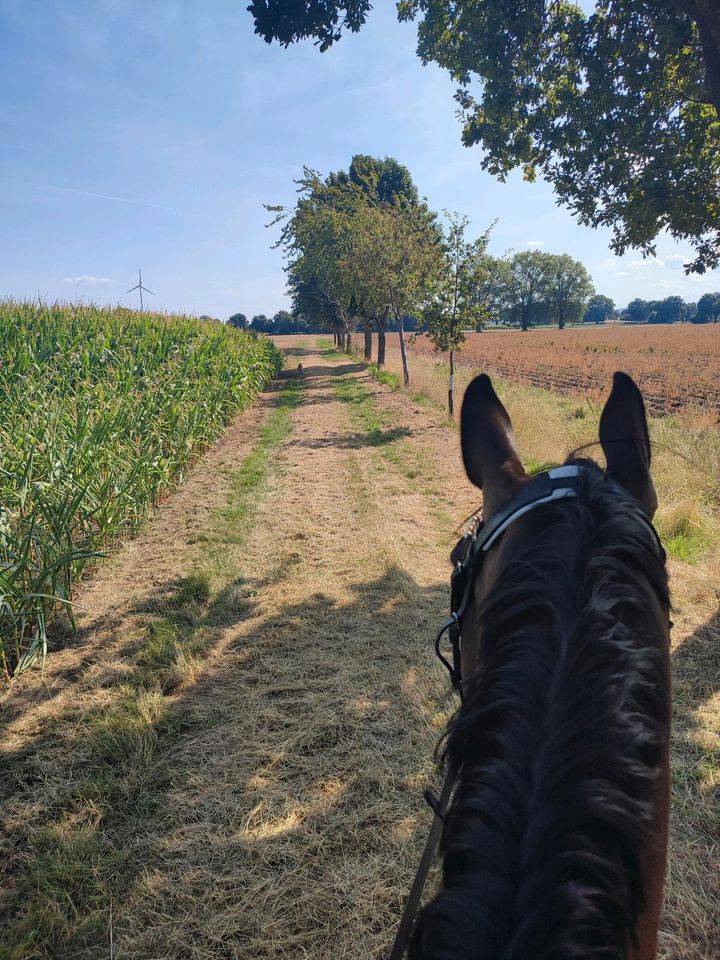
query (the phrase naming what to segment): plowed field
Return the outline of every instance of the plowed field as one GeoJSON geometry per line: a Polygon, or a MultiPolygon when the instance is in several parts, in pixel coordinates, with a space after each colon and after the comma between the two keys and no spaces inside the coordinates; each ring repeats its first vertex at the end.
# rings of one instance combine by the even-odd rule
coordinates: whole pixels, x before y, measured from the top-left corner
{"type": "MultiPolygon", "coordinates": [[[[614,371],[621,369],[633,375],[641,387],[651,412],[657,414],[672,413],[687,407],[720,412],[720,325],[698,326],[684,324],[665,327],[661,326],[585,328],[520,331],[489,331],[468,334],[459,362],[484,367],[487,371],[511,380],[547,388],[563,394],[599,394],[605,391],[614,371]]],[[[423,335],[411,344],[411,351],[434,354],[433,344],[423,335]]],[[[389,335],[389,343],[393,344],[393,335],[389,335]]]]}

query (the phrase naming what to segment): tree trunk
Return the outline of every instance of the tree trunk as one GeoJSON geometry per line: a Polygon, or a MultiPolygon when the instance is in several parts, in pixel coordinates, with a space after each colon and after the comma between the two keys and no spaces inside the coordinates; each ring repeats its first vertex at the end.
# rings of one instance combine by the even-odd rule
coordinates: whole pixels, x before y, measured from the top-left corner
{"type": "Polygon", "coordinates": [[[377,365],[379,369],[383,368],[385,363],[386,345],[386,333],[385,329],[388,315],[388,311],[386,308],[376,320],[378,335],[378,352],[377,365]]]}
{"type": "Polygon", "coordinates": [[[346,334],[346,341],[345,350],[348,354],[352,352],[352,333],[349,329],[346,334]]]}
{"type": "Polygon", "coordinates": [[[371,362],[372,356],[372,328],[370,322],[364,325],[364,361],[367,363],[371,362]]]}
{"type": "Polygon", "coordinates": [[[404,386],[408,387],[410,383],[410,378],[407,359],[406,346],[404,338],[404,328],[402,316],[396,315],[398,326],[398,330],[403,371],[404,386]]]}
{"type": "Polygon", "coordinates": [[[521,328],[524,332],[528,330],[528,312],[523,308],[521,312],[521,328]]]}
{"type": "Polygon", "coordinates": [[[454,359],[454,350],[450,350],[449,355],[450,370],[448,396],[448,401],[449,415],[454,418],[454,389],[455,383],[454,376],[455,372],[454,359]]]}
{"type": "Polygon", "coordinates": [[[691,18],[696,22],[704,60],[706,84],[710,99],[720,118],[720,8],[715,0],[694,0],[695,11],[690,13],[691,18]]]}
{"type": "Polygon", "coordinates": [[[558,328],[560,329],[564,329],[565,327],[565,320],[564,316],[560,316],[558,319],[558,328]]]}

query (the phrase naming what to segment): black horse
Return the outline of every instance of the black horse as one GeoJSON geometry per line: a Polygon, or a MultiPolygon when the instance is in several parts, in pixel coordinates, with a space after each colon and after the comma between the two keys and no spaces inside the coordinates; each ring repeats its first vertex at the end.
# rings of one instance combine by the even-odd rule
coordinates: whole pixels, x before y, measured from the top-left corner
{"type": "Polygon", "coordinates": [[[468,584],[462,618],[461,663],[463,704],[449,727],[445,754],[455,789],[442,835],[443,873],[440,892],[420,914],[410,948],[416,960],[653,960],[663,891],[669,805],[669,601],[664,552],[650,523],[657,502],[650,474],[650,447],[642,398],[631,378],[618,372],[600,422],[600,442],[608,464],[605,471],[588,459],[572,458],[560,470],[529,478],[518,456],[510,420],[486,375],[476,378],[465,393],[461,421],[462,453],[468,476],[483,492],[484,521],[455,550],[453,560],[463,562],[468,584]]]}

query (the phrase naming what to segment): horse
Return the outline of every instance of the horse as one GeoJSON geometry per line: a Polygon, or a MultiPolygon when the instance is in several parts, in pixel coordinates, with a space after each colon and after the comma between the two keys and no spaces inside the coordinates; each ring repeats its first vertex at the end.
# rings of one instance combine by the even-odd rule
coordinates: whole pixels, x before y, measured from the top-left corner
{"type": "Polygon", "coordinates": [[[453,551],[452,560],[463,574],[458,669],[462,705],[448,726],[444,751],[453,796],[442,816],[442,877],[438,892],[418,916],[409,950],[412,960],[651,960],[657,956],[657,932],[663,896],[669,812],[670,669],[669,664],[670,603],[664,551],[651,523],[658,501],[650,474],[651,451],[642,394],[629,376],[617,372],[599,424],[599,441],[607,462],[605,471],[590,459],[572,455],[561,468],[528,477],[519,457],[510,419],[486,374],[475,378],[466,390],[461,413],[461,450],[467,476],[483,492],[483,517],[453,551]]]}

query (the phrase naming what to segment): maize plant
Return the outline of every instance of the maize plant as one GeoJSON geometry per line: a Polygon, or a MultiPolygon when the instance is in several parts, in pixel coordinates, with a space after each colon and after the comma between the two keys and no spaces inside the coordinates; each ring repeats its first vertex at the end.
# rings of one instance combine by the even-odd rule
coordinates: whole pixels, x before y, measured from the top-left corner
{"type": "Polygon", "coordinates": [[[8,678],[47,654],[47,626],[62,606],[72,615],[72,594],[86,565],[139,528],[164,492],[181,478],[189,463],[216,441],[234,414],[249,404],[281,367],[280,353],[268,339],[196,319],[90,306],[52,305],[0,301],[0,671],[8,678]]]}

